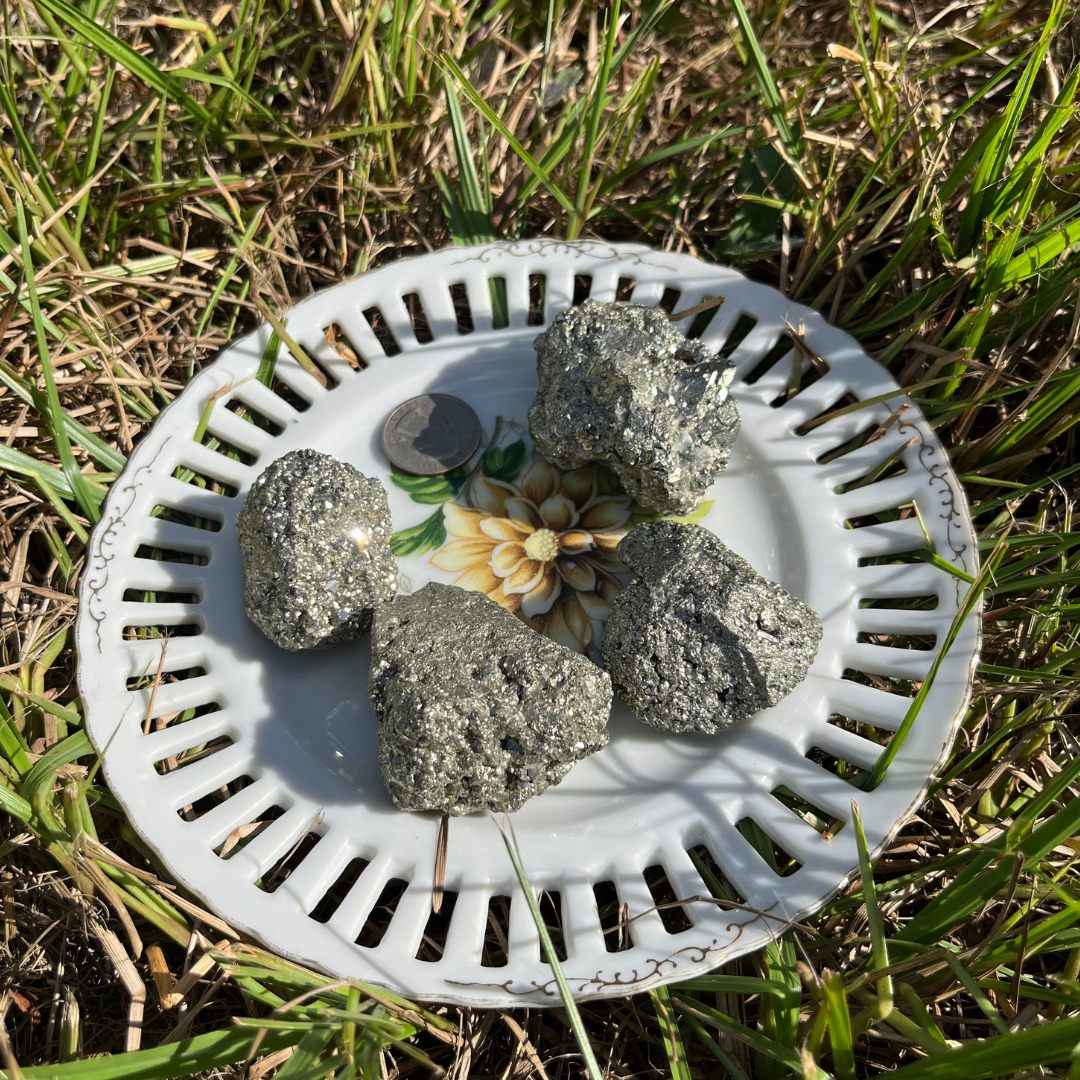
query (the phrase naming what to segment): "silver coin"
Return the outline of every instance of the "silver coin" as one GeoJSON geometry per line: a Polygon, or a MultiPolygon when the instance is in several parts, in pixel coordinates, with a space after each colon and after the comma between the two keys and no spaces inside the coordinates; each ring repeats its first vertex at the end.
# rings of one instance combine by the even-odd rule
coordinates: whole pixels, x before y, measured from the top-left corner
{"type": "Polygon", "coordinates": [[[381,441],[385,453],[393,464],[408,472],[421,475],[434,475],[444,473],[466,462],[476,450],[482,437],[482,429],[477,415],[467,403],[453,396],[442,394],[426,394],[405,401],[392,412],[383,428],[381,441]]]}

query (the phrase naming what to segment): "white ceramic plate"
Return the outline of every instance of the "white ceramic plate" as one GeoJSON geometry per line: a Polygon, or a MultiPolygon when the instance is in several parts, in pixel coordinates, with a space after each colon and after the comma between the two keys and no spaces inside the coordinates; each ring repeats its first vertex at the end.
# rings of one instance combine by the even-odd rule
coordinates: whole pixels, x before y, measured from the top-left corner
{"type": "MultiPolygon", "coordinates": [[[[176,877],[222,916],[286,956],[415,997],[484,1006],[557,1003],[554,984],[495,824],[483,815],[451,820],[443,914],[432,919],[431,896],[439,817],[395,811],[380,781],[367,688],[367,643],[299,656],[277,650],[245,619],[234,517],[251,482],[274,458],[301,446],[331,453],[385,483],[400,544],[439,547],[400,558],[404,590],[431,580],[484,582],[484,546],[447,555],[439,528],[454,515],[439,486],[408,491],[393,483],[378,440],[383,420],[403,399],[432,390],[458,395],[476,408],[494,450],[484,468],[503,483],[484,512],[498,517],[498,491],[548,491],[523,430],[535,383],[533,337],[577,295],[655,304],[674,289],[676,311],[724,295],[701,338],[734,357],[742,430],[731,465],[715,484],[703,525],[822,615],[824,638],[808,679],[777,706],[723,737],[666,737],[616,708],[610,745],[512,817],[530,879],[558,914],[569,984],[584,999],[618,995],[693,976],[761,945],[789,919],[809,913],[837,891],[858,866],[849,805],[858,798],[872,849],[879,849],[914,810],[963,713],[978,645],[977,617],[963,627],[904,746],[879,788],[866,795],[842,776],[871,767],[936,653],[859,640],[869,634],[900,634],[940,644],[959,606],[958,579],[902,554],[926,546],[916,517],[868,526],[863,516],[915,504],[941,556],[969,574],[976,570],[976,548],[961,489],[935,436],[913,407],[871,444],[823,463],[818,460],[886,419],[905,399],[888,374],[821,316],[730,270],[638,246],[537,241],[452,249],[400,262],[311,297],[289,313],[287,330],[330,376],[327,390],[281,349],[274,392],[254,378],[271,337],[267,326],[233,344],[160,416],[110,493],[84,575],[78,637],[88,730],[134,826],[176,877]],[[657,913],[655,900],[708,893],[690,850],[724,876],[745,909],[695,902],[657,913]],[[793,360],[777,342],[792,326],[829,369],[823,374],[805,358],[803,388],[784,402],[793,360]],[[798,434],[803,424],[844,402],[894,392],[894,397],[798,434]],[[776,844],[781,877],[746,837],[748,818],[776,844]],[[838,494],[894,457],[906,471],[838,494]],[[331,324],[367,366],[358,371],[324,334],[331,324]],[[211,399],[207,436],[217,450],[194,439],[211,399]],[[207,751],[175,769],[175,757],[204,745],[207,751]],[[143,627],[171,628],[164,645],[143,627]],[[910,606],[911,597],[933,597],[931,609],[910,606]],[[632,921],[618,932],[619,905],[632,921]]],[[[594,645],[602,609],[579,568],[546,629],[594,645]]],[[[625,528],[627,506],[579,484],[573,497],[582,520],[625,528]]]]}

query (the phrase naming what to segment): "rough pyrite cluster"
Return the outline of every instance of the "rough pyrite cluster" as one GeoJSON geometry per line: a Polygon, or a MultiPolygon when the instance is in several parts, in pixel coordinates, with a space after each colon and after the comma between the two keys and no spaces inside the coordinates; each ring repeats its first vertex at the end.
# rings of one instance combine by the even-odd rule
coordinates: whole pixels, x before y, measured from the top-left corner
{"type": "Polygon", "coordinates": [[[700,504],[711,484],[726,465],[740,425],[737,409],[728,392],[735,366],[707,351],[699,342],[686,340],[662,310],[628,303],[588,301],[558,316],[547,330],[536,339],[538,392],[528,414],[530,434],[540,454],[564,470],[594,462],[605,462],[620,478],[626,491],[642,505],[665,513],[688,514],[700,504]]]}
{"type": "Polygon", "coordinates": [[[377,609],[373,626],[369,694],[379,720],[378,747],[384,781],[396,805],[403,810],[438,810],[456,815],[480,811],[512,811],[565,776],[575,762],[601,749],[608,740],[606,728],[612,697],[610,678],[589,660],[536,633],[483,594],[430,583],[420,591],[377,609]]]}
{"type": "Polygon", "coordinates": [[[276,460],[256,479],[236,519],[245,573],[245,604],[247,615],[271,641],[288,651],[319,648],[358,637],[369,628],[374,607],[392,599],[397,589],[397,567],[389,545],[391,519],[383,485],[336,459],[309,449],[293,451],[276,460]]]}
{"type": "Polygon", "coordinates": [[[712,734],[777,703],[803,679],[816,654],[823,630],[815,613],[776,584],[765,579],[703,527],[661,520],[639,525],[620,542],[616,553],[636,574],[634,581],[617,597],[605,629],[602,656],[615,688],[636,716],[660,730],[712,734]]]}

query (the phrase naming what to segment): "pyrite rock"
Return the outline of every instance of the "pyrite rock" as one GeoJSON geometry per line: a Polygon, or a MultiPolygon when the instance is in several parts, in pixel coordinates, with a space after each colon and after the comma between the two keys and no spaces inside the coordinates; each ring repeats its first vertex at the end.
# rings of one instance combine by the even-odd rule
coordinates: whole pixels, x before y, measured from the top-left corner
{"type": "Polygon", "coordinates": [[[272,642],[289,651],[320,648],[358,637],[370,627],[373,608],[394,598],[397,584],[397,566],[389,544],[392,528],[386,493],[379,481],[328,455],[307,449],[292,451],[272,463],[253,483],[237,518],[239,543],[244,565],[246,614],[272,642]]]}
{"type": "Polygon", "coordinates": [[[539,453],[560,468],[571,469],[593,462],[604,462],[619,476],[627,493],[642,505],[665,513],[688,514],[698,507],[713,481],[726,465],[740,426],[737,408],[729,393],[735,365],[708,352],[699,342],[686,340],[662,310],[628,303],[588,301],[556,317],[548,329],[536,338],[538,391],[528,415],[530,433],[539,453]]]}
{"type": "Polygon", "coordinates": [[[777,703],[803,679],[815,657],[823,631],[817,615],[780,586],[762,577],[711,533],[699,526],[659,520],[639,525],[619,542],[616,554],[635,572],[635,579],[617,596],[605,628],[601,656],[615,688],[638,718],[659,729],[674,732],[715,733],[777,703]]]}
{"type": "Polygon", "coordinates": [[[431,582],[416,593],[375,610],[368,692],[380,723],[377,743],[384,782],[396,805],[402,810],[438,810],[458,815],[481,811],[513,811],[564,777],[575,762],[601,749],[609,741],[606,728],[612,697],[610,678],[589,660],[540,635],[483,594],[431,582]]]}

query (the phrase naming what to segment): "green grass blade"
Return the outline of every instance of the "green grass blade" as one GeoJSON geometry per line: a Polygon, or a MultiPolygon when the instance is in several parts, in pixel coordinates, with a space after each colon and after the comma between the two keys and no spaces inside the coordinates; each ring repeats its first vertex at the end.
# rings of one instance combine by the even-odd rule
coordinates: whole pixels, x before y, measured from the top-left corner
{"type": "Polygon", "coordinates": [[[561,1000],[580,1051],[589,1080],[603,1080],[603,1074],[596,1057],[576,1003],[564,976],[529,879],[508,817],[508,832],[496,824],[502,837],[537,930],[546,962],[551,966],[561,1000]]]}
{"type": "MultiPolygon", "coordinates": [[[[870,932],[873,964],[876,969],[886,969],[889,965],[888,943],[881,912],[876,893],[872,867],[858,802],[853,799],[852,804],[853,823],[858,851],[861,883],[865,901],[868,927],[870,932]]],[[[892,1010],[893,990],[891,976],[885,975],[878,979],[877,986],[880,1017],[884,1018],[892,1010]]]]}
{"type": "Polygon", "coordinates": [[[583,224],[583,217],[592,183],[591,178],[599,128],[607,97],[607,89],[619,25],[620,0],[613,0],[606,16],[607,20],[595,84],[585,122],[584,142],[582,150],[575,201],[575,210],[568,227],[568,238],[575,239],[583,224]]]}
{"type": "MultiPolygon", "coordinates": [[[[473,244],[493,241],[496,235],[491,216],[490,200],[484,194],[476,168],[473,148],[466,128],[459,97],[450,75],[445,75],[443,80],[449,122],[458,166],[460,194],[456,201],[460,210],[460,215],[454,235],[457,242],[473,244]]],[[[453,226],[454,217],[448,214],[453,226]]]]}
{"type": "Polygon", "coordinates": [[[1051,233],[1013,257],[1002,272],[1001,281],[1003,288],[1012,287],[1037,275],[1053,264],[1062,253],[1080,241],[1080,220],[1073,220],[1063,228],[1051,233]]]}
{"type": "Polygon", "coordinates": [[[94,523],[99,518],[99,502],[92,495],[74,457],[66,428],[61,418],[64,414],[60,403],[36,288],[34,268],[23,205],[19,200],[16,204],[16,217],[22,252],[23,271],[35,333],[38,356],[46,383],[48,411],[42,415],[47,422],[61,462],[68,486],[83,512],[94,523]]]}
{"type": "Polygon", "coordinates": [[[65,0],[33,0],[35,5],[53,14],[103,53],[160,94],[177,102],[196,120],[209,126],[212,122],[211,114],[183,90],[175,79],[110,32],[90,19],[80,10],[65,0]]]}
{"type": "MultiPolygon", "coordinates": [[[[676,993],[671,999],[678,1010],[688,1016],[702,1021],[706,1021],[727,1032],[760,1053],[786,1066],[801,1075],[804,1071],[801,1056],[794,1049],[784,1046],[702,1002],[676,993]]],[[[820,1070],[816,1076],[823,1079],[824,1075],[820,1070]]]]}
{"type": "MultiPolygon", "coordinates": [[[[28,1067],[21,1069],[24,1080],[131,1080],[134,1076],[140,1080],[170,1080],[212,1070],[220,1070],[245,1060],[254,1043],[255,1033],[238,1028],[226,1029],[143,1050],[92,1058],[83,1061],[28,1067]]],[[[259,1055],[275,1052],[297,1043],[300,1032],[268,1032],[258,1046],[259,1055]]],[[[13,1080],[8,1072],[0,1070],[0,1080],[13,1080]]]]}
{"type": "Polygon", "coordinates": [[[498,131],[515,153],[556,200],[568,215],[572,215],[575,210],[574,205],[562,191],[549,174],[532,156],[473,87],[464,72],[453,58],[448,54],[441,57],[441,62],[454,78],[468,99],[494,129],[498,131]]]}
{"type": "Polygon", "coordinates": [[[855,1080],[855,1067],[853,1037],[851,1018],[842,978],[837,971],[827,970],[822,973],[821,984],[824,1006],[827,1010],[829,1037],[833,1060],[834,1073],[838,1080],[855,1080]]]}
{"type": "Polygon", "coordinates": [[[975,1002],[983,1013],[1000,1033],[1007,1034],[1009,1030],[1008,1026],[976,981],[964,967],[959,958],[950,953],[945,956],[946,961],[958,980],[975,1002]]]}
{"type": "MultiPolygon", "coordinates": [[[[1001,858],[1003,852],[999,850],[980,850],[973,855],[967,867],[941,892],[934,896],[893,939],[930,944],[939,940],[978,909],[1007,884],[1013,872],[1014,860],[1001,858]]],[[[1013,848],[1029,862],[1039,860],[1080,829],[1080,800],[1072,799],[1049,818],[1033,829],[1031,824],[1055,800],[1062,797],[1080,774],[1080,759],[1071,762],[1032,799],[1013,825],[1017,832],[1012,835],[1013,848]],[[1018,838],[1029,828],[1030,832],[1022,841],[1018,838]]]]}
{"type": "Polygon", "coordinates": [[[960,1048],[900,1067],[890,1073],[890,1080],[987,1080],[992,1077],[1008,1076],[1039,1067],[1069,1062],[1080,1039],[1080,1018],[1058,1019],[1053,1023],[969,1043],[960,1048]]]}
{"type": "Polygon", "coordinates": [[[1001,547],[984,565],[968,591],[941,644],[930,668],[899,727],[878,759],[866,780],[864,790],[871,791],[880,784],[893,760],[903,747],[933,685],[940,669],[962,627],[979,602],[993,575],[1006,553],[1006,547],[1001,547]]]}
{"type": "Polygon", "coordinates": [[[664,1048],[672,1080],[693,1080],[682,1036],[667,986],[649,991],[660,1026],[664,1048]]]}
{"type": "MultiPolygon", "coordinates": [[[[39,482],[44,481],[50,489],[67,499],[75,499],[64,473],[60,469],[31,457],[18,449],[0,445],[0,469],[39,482]]],[[[99,507],[106,494],[106,490],[100,484],[87,480],[88,491],[99,507]]]]}
{"type": "MultiPolygon", "coordinates": [[[[70,439],[84,448],[90,456],[109,471],[118,472],[125,466],[126,458],[97,435],[89,431],[74,418],[62,410],[62,421],[70,439]]],[[[5,362],[0,359],[0,380],[6,385],[25,403],[31,405],[43,416],[48,412],[48,399],[32,383],[22,378],[5,362]]]]}
{"type": "Polygon", "coordinates": [[[705,975],[683,983],[675,984],[674,989],[682,991],[753,994],[770,994],[783,997],[787,995],[785,988],[772,979],[764,979],[747,976],[705,975]]]}
{"type": "Polygon", "coordinates": [[[795,159],[801,158],[801,147],[788,121],[785,106],[762,49],[752,22],[742,0],[729,0],[750,58],[765,106],[787,153],[795,159]]]}
{"type": "MultiPolygon", "coordinates": [[[[27,801],[0,782],[0,810],[17,818],[26,824],[32,823],[33,817],[32,807],[27,801]]],[[[0,1069],[0,1077],[6,1075],[0,1069]]]]}

